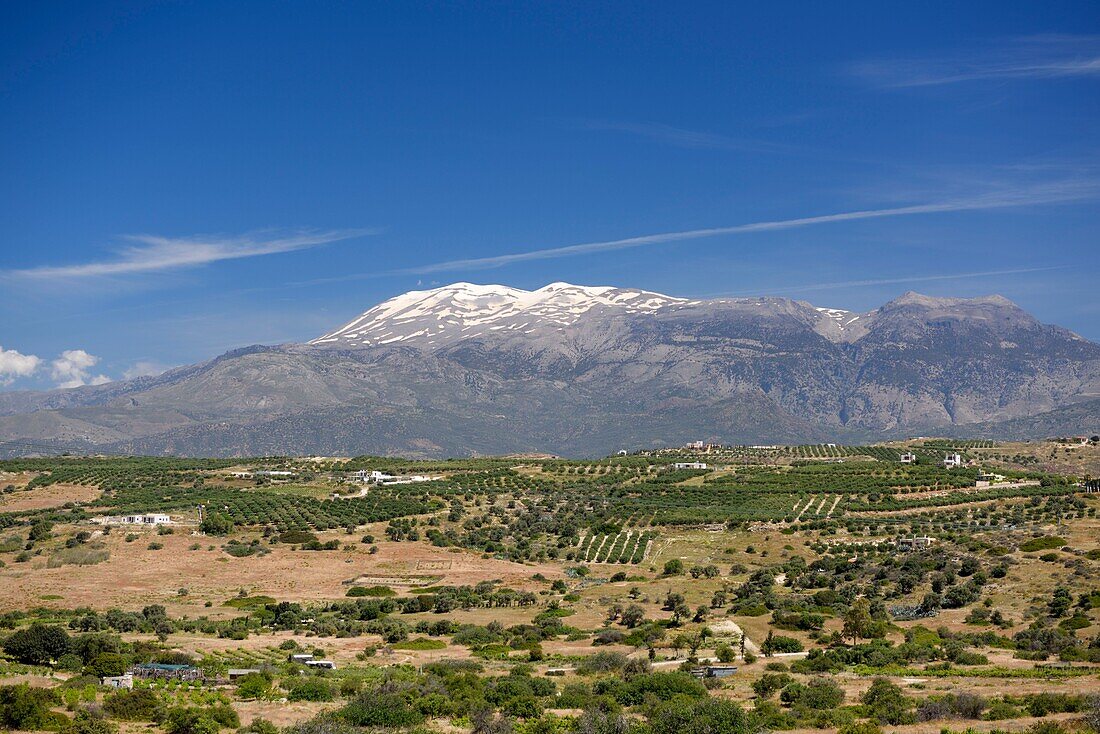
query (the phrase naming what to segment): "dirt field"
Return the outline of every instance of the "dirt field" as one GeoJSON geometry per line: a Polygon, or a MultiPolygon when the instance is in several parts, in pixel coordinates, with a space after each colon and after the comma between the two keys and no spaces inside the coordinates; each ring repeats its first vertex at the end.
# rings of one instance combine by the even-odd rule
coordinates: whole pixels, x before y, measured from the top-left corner
{"type": "MultiPolygon", "coordinates": [[[[19,512],[59,507],[71,502],[78,503],[87,503],[96,500],[102,493],[98,488],[79,485],[55,484],[28,491],[21,488],[11,493],[0,494],[0,512],[19,512]]],[[[12,475],[0,476],[0,486],[11,484],[17,487],[22,486],[8,480],[12,475]]]]}
{"type": "Polygon", "coordinates": [[[1100,475],[1100,445],[1088,445],[1066,444],[1048,441],[999,443],[996,449],[967,449],[972,453],[991,463],[1001,461],[1007,465],[1012,462],[1005,462],[997,457],[1006,456],[1010,457],[1019,456],[1033,457],[1039,461],[1039,465],[1030,465],[1036,468],[1055,473],[1100,475]]]}
{"type": "MultiPolygon", "coordinates": [[[[114,607],[136,611],[148,604],[165,604],[171,614],[218,617],[238,615],[237,611],[220,606],[243,589],[249,594],[265,594],[287,602],[344,598],[348,582],[359,577],[406,577],[417,574],[418,562],[430,562],[430,575],[449,585],[473,584],[495,578],[515,589],[544,590],[545,583],[532,582],[531,577],[538,572],[551,579],[563,577],[560,565],[524,565],[496,559],[484,559],[476,552],[439,549],[420,543],[377,542],[378,553],[372,556],[356,537],[338,533],[325,534],[321,537],[346,539],[353,550],[325,551],[297,551],[283,545],[272,545],[269,555],[235,558],[221,550],[224,539],[181,533],[161,536],[151,531],[139,532],[139,539],[127,544],[124,530],[118,529],[100,538],[110,551],[110,559],[94,566],[47,568],[45,554],[24,563],[14,563],[12,554],[4,554],[6,566],[0,570],[0,612],[47,602],[64,607],[88,605],[102,609],[114,607]],[[148,550],[150,542],[162,543],[162,550],[148,550]],[[179,596],[179,589],[187,588],[187,596],[179,596]]],[[[58,528],[58,536],[68,530],[58,528]]]]}
{"type": "Polygon", "coordinates": [[[241,724],[246,726],[255,719],[262,718],[267,720],[279,727],[290,726],[309,719],[327,709],[338,708],[339,704],[333,703],[270,701],[240,701],[233,704],[240,717],[241,724]]]}

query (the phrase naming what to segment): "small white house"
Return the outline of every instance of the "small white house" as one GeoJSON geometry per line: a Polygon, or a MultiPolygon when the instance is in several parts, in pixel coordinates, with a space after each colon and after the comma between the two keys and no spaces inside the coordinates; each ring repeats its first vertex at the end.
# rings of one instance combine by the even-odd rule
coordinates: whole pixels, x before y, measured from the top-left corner
{"type": "Polygon", "coordinates": [[[419,475],[401,475],[382,482],[388,484],[400,484],[424,482],[434,481],[442,479],[442,476],[419,475]]]}
{"type": "Polygon", "coordinates": [[[395,479],[395,476],[378,470],[358,470],[349,476],[355,481],[365,483],[381,483],[385,481],[395,479]]]}
{"type": "Polygon", "coordinates": [[[986,471],[980,471],[977,478],[975,487],[991,487],[1006,480],[1006,476],[986,471]]]}
{"type": "Polygon", "coordinates": [[[420,475],[393,475],[377,470],[360,470],[349,475],[349,478],[357,482],[365,483],[386,484],[399,484],[434,481],[442,479],[442,476],[420,475]]]}
{"type": "Polygon", "coordinates": [[[963,461],[961,455],[957,453],[946,454],[943,463],[944,467],[947,468],[961,467],[963,465],[963,461]]]}
{"type": "Polygon", "coordinates": [[[117,516],[108,516],[94,519],[93,521],[101,524],[118,525],[130,525],[151,526],[166,525],[172,523],[170,516],[165,514],[153,513],[148,514],[140,514],[117,516]]]}
{"type": "Polygon", "coordinates": [[[708,465],[702,462],[678,462],[673,465],[675,469],[694,469],[703,470],[707,469],[708,465]]]}
{"type": "Polygon", "coordinates": [[[901,454],[900,459],[900,463],[905,464],[912,464],[916,463],[917,459],[916,455],[910,452],[906,452],[901,454]]]}

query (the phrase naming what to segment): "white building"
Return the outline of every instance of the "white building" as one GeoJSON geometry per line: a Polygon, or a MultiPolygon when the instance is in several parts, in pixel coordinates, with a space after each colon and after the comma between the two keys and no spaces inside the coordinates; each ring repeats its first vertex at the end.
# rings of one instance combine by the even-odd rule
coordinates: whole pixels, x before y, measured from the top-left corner
{"type": "Polygon", "coordinates": [[[696,469],[703,470],[707,469],[708,464],[701,462],[678,462],[673,465],[675,469],[696,469]]]}
{"type": "Polygon", "coordinates": [[[117,525],[130,525],[153,526],[164,525],[172,523],[170,515],[153,513],[151,514],[141,514],[117,516],[108,516],[100,518],[96,518],[92,521],[102,524],[117,525]]]}
{"type": "Polygon", "coordinates": [[[899,538],[896,542],[897,548],[901,550],[910,550],[925,549],[931,547],[936,541],[936,539],[928,536],[918,536],[909,538],[899,538]]]}
{"type": "Polygon", "coordinates": [[[1005,482],[1006,476],[986,471],[980,471],[977,477],[976,483],[976,487],[989,487],[1001,482],[1005,482]]]}
{"type": "Polygon", "coordinates": [[[943,463],[945,468],[961,467],[963,465],[963,461],[961,455],[957,453],[946,454],[943,463]]]}
{"type": "Polygon", "coordinates": [[[916,463],[917,459],[916,455],[910,452],[906,452],[900,455],[900,462],[903,464],[911,464],[916,463]]]}
{"type": "Polygon", "coordinates": [[[704,441],[699,440],[691,442],[685,445],[685,448],[691,450],[702,450],[706,447],[704,441]]]}
{"type": "Polygon", "coordinates": [[[442,476],[416,475],[401,475],[382,482],[388,484],[398,484],[422,482],[434,481],[442,479],[442,476]]]}
{"type": "Polygon", "coordinates": [[[368,471],[366,470],[360,470],[351,474],[349,478],[355,481],[363,483],[392,484],[398,484],[433,481],[442,479],[442,476],[417,475],[393,475],[377,470],[368,471]]]}
{"type": "Polygon", "coordinates": [[[357,482],[367,483],[371,482],[375,483],[379,483],[397,478],[394,476],[378,470],[359,470],[350,475],[350,478],[357,482]]]}

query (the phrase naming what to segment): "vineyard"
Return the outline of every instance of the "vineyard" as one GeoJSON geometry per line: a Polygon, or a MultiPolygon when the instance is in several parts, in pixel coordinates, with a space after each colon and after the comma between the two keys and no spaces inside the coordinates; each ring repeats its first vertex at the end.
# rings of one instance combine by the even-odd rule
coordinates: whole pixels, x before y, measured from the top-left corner
{"type": "Polygon", "coordinates": [[[580,538],[576,559],[591,563],[624,563],[639,564],[648,556],[651,543],[655,536],[652,532],[628,529],[613,535],[596,533],[580,538]]]}

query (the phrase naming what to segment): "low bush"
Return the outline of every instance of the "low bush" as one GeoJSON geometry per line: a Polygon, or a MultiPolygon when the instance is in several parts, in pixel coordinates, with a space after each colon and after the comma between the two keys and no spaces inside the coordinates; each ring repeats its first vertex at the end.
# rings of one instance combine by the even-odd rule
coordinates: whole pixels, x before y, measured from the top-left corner
{"type": "Polygon", "coordinates": [[[320,678],[310,677],[293,683],[288,691],[287,698],[291,701],[318,701],[325,702],[334,700],[333,687],[326,681],[320,678]]]}

